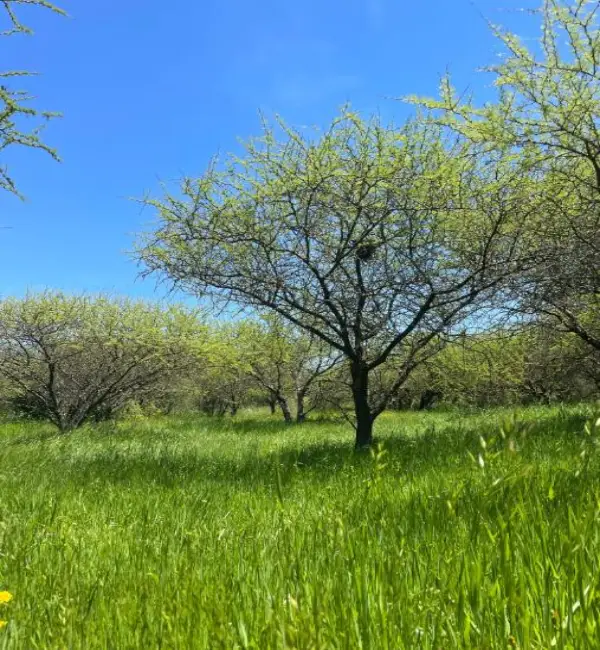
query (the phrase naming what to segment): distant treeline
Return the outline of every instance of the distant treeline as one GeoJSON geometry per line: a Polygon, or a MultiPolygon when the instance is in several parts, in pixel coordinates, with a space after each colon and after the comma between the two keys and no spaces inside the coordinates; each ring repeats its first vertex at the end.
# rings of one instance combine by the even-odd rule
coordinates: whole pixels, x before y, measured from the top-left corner
{"type": "MultiPolygon", "coordinates": [[[[47,419],[66,432],[88,422],[117,417],[199,410],[214,416],[234,415],[241,407],[266,406],[289,422],[301,422],[315,409],[349,415],[352,411],[351,374],[346,360],[333,349],[271,315],[219,323],[209,320],[204,313],[180,306],[165,306],[105,297],[82,297],[50,293],[0,302],[0,398],[4,412],[19,417],[47,419]]],[[[589,400],[600,397],[600,354],[573,334],[561,332],[542,320],[484,333],[463,333],[436,339],[434,353],[415,368],[393,395],[388,408],[424,409],[442,405],[476,407],[589,400]]],[[[404,360],[391,358],[372,378],[371,393],[386,392],[396,380],[398,367],[404,360]]]]}

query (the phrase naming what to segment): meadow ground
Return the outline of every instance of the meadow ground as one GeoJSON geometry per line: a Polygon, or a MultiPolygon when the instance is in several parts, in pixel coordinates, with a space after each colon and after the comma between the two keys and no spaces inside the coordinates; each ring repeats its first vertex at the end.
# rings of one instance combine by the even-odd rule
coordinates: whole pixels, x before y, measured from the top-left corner
{"type": "Polygon", "coordinates": [[[215,420],[199,417],[169,417],[100,426],[61,437],[42,424],[0,424],[0,591],[11,592],[13,600],[0,606],[0,618],[9,622],[0,632],[0,648],[53,649],[315,648],[361,648],[375,650],[411,648],[600,648],[600,453],[595,432],[583,426],[593,413],[591,407],[522,409],[516,426],[499,427],[511,412],[402,414],[384,414],[375,429],[384,451],[372,454],[353,454],[350,427],[326,421],[288,427],[262,413],[215,420]]]}

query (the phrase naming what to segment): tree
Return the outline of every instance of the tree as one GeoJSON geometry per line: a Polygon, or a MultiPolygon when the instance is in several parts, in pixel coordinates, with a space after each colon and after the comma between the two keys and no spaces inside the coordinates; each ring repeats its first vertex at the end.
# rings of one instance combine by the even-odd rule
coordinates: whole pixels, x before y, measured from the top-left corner
{"type": "Polygon", "coordinates": [[[158,306],[124,300],[111,300],[105,297],[74,297],[48,293],[21,299],[9,299],[0,303],[0,379],[9,385],[13,398],[32,414],[49,418],[62,432],[71,431],[87,421],[111,415],[124,406],[127,401],[142,398],[160,386],[166,391],[169,377],[180,377],[203,348],[203,327],[194,313],[177,307],[163,309],[158,306]]]}
{"type": "Polygon", "coordinates": [[[293,352],[283,324],[280,319],[270,318],[263,322],[251,321],[241,322],[236,329],[235,344],[239,351],[239,356],[242,370],[263,390],[267,392],[269,402],[280,407],[285,423],[291,423],[293,419],[287,395],[290,388],[290,379],[289,367],[293,352]]]}
{"type": "Polygon", "coordinates": [[[200,179],[183,178],[178,193],[144,201],[158,211],[160,226],[143,239],[137,254],[148,272],[160,272],[182,289],[223,302],[232,301],[252,309],[271,310],[296,327],[324,342],[349,361],[354,408],[357,448],[372,443],[373,422],[414,369],[441,346],[440,334],[469,319],[498,295],[501,284],[523,265],[519,241],[527,218],[535,209],[528,173],[514,167],[513,160],[476,157],[471,146],[460,139],[445,140],[440,130],[415,121],[400,129],[382,126],[376,119],[366,122],[346,111],[323,134],[314,138],[281,124],[281,139],[267,126],[262,138],[249,142],[244,159],[230,159],[221,170],[215,162],[200,179]],[[393,362],[397,370],[396,380],[385,392],[375,395],[369,391],[369,376],[385,362],[393,362]]]}
{"type": "Polygon", "coordinates": [[[484,407],[521,404],[581,401],[597,395],[600,382],[600,355],[587,347],[574,335],[560,332],[539,321],[527,327],[504,328],[491,332],[470,334],[466,332],[452,341],[437,355],[414,373],[398,397],[399,407],[427,407],[427,399],[436,397],[445,403],[466,407],[484,407]]]}
{"type": "Polygon", "coordinates": [[[596,381],[600,376],[595,377],[600,354],[586,346],[581,339],[570,333],[563,333],[541,322],[532,327],[524,330],[517,335],[522,348],[523,368],[521,383],[522,403],[539,402],[544,403],[578,401],[589,399],[599,392],[596,381]]]}
{"type": "MultiPolygon", "coordinates": [[[[39,119],[44,122],[57,115],[56,113],[41,111],[31,106],[30,102],[32,98],[28,92],[11,87],[13,80],[34,74],[30,72],[19,70],[0,72],[1,83],[0,88],[0,152],[15,144],[42,150],[58,161],[57,153],[40,139],[40,125],[28,131],[24,129],[22,124],[24,120],[39,119]]],[[[45,0],[3,0],[0,7],[9,21],[10,28],[0,34],[4,36],[19,34],[30,34],[31,30],[19,21],[18,14],[18,5],[34,5],[61,14],[65,14],[62,10],[45,0]]],[[[0,170],[0,188],[19,195],[15,184],[6,167],[2,166],[0,170]]]]}
{"type": "Polygon", "coordinates": [[[236,414],[239,408],[250,402],[252,398],[253,380],[248,375],[244,359],[247,354],[246,347],[246,342],[239,332],[241,325],[237,323],[213,324],[210,330],[211,349],[207,357],[208,363],[203,363],[203,367],[193,376],[192,385],[187,389],[198,396],[197,403],[203,411],[211,415],[217,415],[221,416],[228,412],[232,415],[236,414]]]}
{"type": "Polygon", "coordinates": [[[440,99],[435,101],[410,97],[411,101],[437,113],[436,122],[490,150],[509,151],[529,161],[536,169],[543,221],[538,221],[531,242],[538,262],[515,286],[516,305],[522,313],[552,318],[562,330],[574,333],[593,348],[600,351],[600,123],[600,31],[598,27],[598,2],[590,0],[545,0],[540,10],[542,35],[539,49],[529,49],[515,34],[493,25],[494,32],[508,54],[499,64],[489,67],[499,91],[497,100],[478,108],[470,100],[461,101],[447,77],[443,80],[440,99]]]}
{"type": "Polygon", "coordinates": [[[279,406],[287,424],[294,420],[288,397],[293,390],[295,399],[297,424],[304,422],[309,412],[314,408],[316,401],[309,406],[306,401],[312,398],[320,378],[339,363],[342,355],[333,353],[328,345],[313,335],[308,335],[289,325],[277,314],[265,314],[259,321],[247,321],[239,324],[236,331],[236,346],[239,350],[241,364],[251,378],[263,389],[267,391],[269,405],[279,406]]]}
{"type": "Polygon", "coordinates": [[[292,382],[294,386],[296,401],[296,422],[301,423],[305,421],[309,413],[318,407],[323,400],[324,380],[329,379],[334,371],[340,366],[344,358],[343,354],[335,351],[325,342],[311,333],[296,332],[293,336],[293,357],[291,367],[292,382]]]}

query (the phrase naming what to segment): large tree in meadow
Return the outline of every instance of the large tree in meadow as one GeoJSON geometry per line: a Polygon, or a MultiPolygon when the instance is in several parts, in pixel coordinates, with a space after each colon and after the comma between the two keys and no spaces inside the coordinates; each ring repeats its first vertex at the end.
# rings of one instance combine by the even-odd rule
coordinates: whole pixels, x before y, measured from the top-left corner
{"type": "Polygon", "coordinates": [[[468,320],[498,296],[504,281],[525,263],[521,254],[521,233],[535,202],[527,172],[516,168],[510,158],[477,157],[471,145],[459,139],[445,140],[439,130],[416,122],[399,129],[384,126],[376,120],[366,122],[347,111],[322,134],[304,133],[279,124],[276,131],[266,128],[263,137],[248,143],[244,157],[213,164],[201,178],[183,178],[178,191],[146,202],[157,210],[159,222],[155,231],[143,238],[138,255],[149,272],[159,272],[190,293],[277,313],[293,325],[318,338],[348,359],[356,425],[356,446],[366,446],[372,442],[373,422],[414,369],[441,347],[443,334],[468,320]],[[369,389],[370,375],[388,361],[396,368],[396,379],[384,390],[374,394],[369,389]]]}
{"type": "MultiPolygon", "coordinates": [[[[31,105],[32,97],[30,93],[14,86],[17,80],[35,73],[22,70],[0,71],[0,152],[4,151],[15,144],[41,150],[58,160],[57,153],[40,139],[40,131],[45,121],[55,116],[55,113],[40,110],[31,105]],[[37,125],[30,129],[26,129],[25,125],[32,120],[37,125]]],[[[3,0],[0,4],[0,23],[4,18],[4,28],[0,27],[0,36],[31,34],[31,30],[20,21],[19,9],[26,6],[35,6],[60,14],[65,13],[53,4],[44,0],[3,0]]],[[[0,164],[0,188],[18,194],[16,186],[6,167],[0,164]]]]}
{"type": "Polygon", "coordinates": [[[538,263],[515,284],[515,304],[522,312],[541,316],[544,323],[550,317],[558,328],[572,333],[600,351],[600,54],[599,3],[595,0],[544,0],[538,14],[541,19],[541,35],[539,47],[527,47],[519,37],[500,27],[492,28],[506,51],[501,62],[488,68],[495,78],[498,95],[494,101],[478,107],[471,99],[463,102],[447,78],[443,80],[440,99],[436,100],[413,98],[409,99],[434,112],[437,122],[486,149],[518,155],[535,167],[542,219],[536,221],[530,240],[538,263]]]}

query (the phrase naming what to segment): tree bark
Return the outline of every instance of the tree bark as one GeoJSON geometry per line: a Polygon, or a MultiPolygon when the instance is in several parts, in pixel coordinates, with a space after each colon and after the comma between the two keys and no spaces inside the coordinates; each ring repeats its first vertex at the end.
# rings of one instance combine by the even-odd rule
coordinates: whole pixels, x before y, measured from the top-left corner
{"type": "Polygon", "coordinates": [[[419,403],[418,408],[419,411],[426,410],[431,407],[438,397],[438,392],[430,389],[426,389],[426,390],[422,392],[419,403]]]}
{"type": "Polygon", "coordinates": [[[270,414],[273,415],[275,414],[277,402],[276,399],[271,396],[270,395],[268,399],[268,403],[270,410],[270,414]]]}
{"type": "Polygon", "coordinates": [[[357,363],[353,363],[351,367],[352,385],[352,392],[354,403],[356,422],[356,429],[355,448],[358,449],[368,448],[373,442],[373,426],[374,418],[368,400],[369,393],[368,374],[368,370],[363,364],[357,363]]]}
{"type": "Polygon", "coordinates": [[[296,394],[296,422],[301,423],[305,422],[306,418],[305,405],[305,390],[299,389],[296,394]]]}
{"type": "Polygon", "coordinates": [[[283,395],[277,395],[277,401],[281,409],[285,422],[289,424],[293,422],[291,412],[287,401],[283,395]]]}

